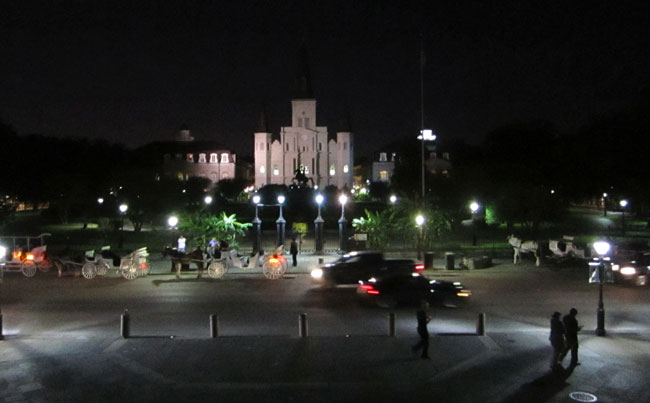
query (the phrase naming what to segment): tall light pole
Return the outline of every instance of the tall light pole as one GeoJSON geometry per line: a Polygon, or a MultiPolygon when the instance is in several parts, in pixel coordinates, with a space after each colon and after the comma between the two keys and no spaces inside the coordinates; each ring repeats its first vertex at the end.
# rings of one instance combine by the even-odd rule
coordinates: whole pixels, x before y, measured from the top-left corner
{"type": "Polygon", "coordinates": [[[475,246],[477,245],[476,233],[475,224],[475,215],[478,210],[479,210],[480,206],[476,201],[474,201],[470,203],[471,218],[472,236],[472,245],[475,246]]]}
{"type": "Polygon", "coordinates": [[[324,200],[323,194],[317,194],[315,198],[318,208],[318,217],[314,220],[315,230],[315,254],[323,254],[323,233],[324,221],[321,215],[321,206],[324,200]]]}
{"type": "Polygon", "coordinates": [[[622,233],[624,237],[625,235],[625,210],[628,205],[628,201],[624,199],[620,201],[620,205],[622,213],[622,233]]]}
{"type": "Polygon", "coordinates": [[[603,216],[606,217],[607,215],[607,199],[608,195],[607,193],[603,193],[602,197],[603,207],[603,216]]]}
{"type": "Polygon", "coordinates": [[[347,221],[344,216],[345,208],[345,204],[347,203],[348,199],[345,194],[340,194],[339,201],[341,205],[341,216],[338,221],[339,229],[339,253],[343,253],[345,250],[345,229],[347,221]]]}
{"type": "Polygon", "coordinates": [[[261,199],[259,195],[255,194],[252,198],[252,200],[255,206],[255,217],[253,221],[253,224],[255,228],[255,235],[253,247],[253,254],[257,253],[261,248],[261,226],[262,222],[259,218],[258,213],[258,206],[261,199]]]}
{"type": "Polygon", "coordinates": [[[610,249],[610,243],[603,241],[598,241],[593,244],[594,249],[599,256],[599,262],[597,263],[599,290],[599,298],[597,312],[597,327],[595,333],[599,336],[606,336],[605,323],[605,313],[603,299],[603,284],[605,280],[606,269],[605,264],[605,257],[610,249]]]}
{"type": "Polygon", "coordinates": [[[282,212],[283,204],[285,201],[285,195],[280,195],[276,198],[279,206],[279,217],[276,221],[277,231],[277,246],[284,245],[285,237],[285,231],[286,221],[283,216],[282,212]]]}
{"type": "Polygon", "coordinates": [[[124,228],[123,230],[124,224],[124,216],[126,212],[128,209],[128,205],[123,203],[119,205],[119,209],[121,217],[120,230],[119,248],[121,249],[123,247],[124,239],[124,228]]]}
{"type": "Polygon", "coordinates": [[[415,220],[416,224],[419,230],[418,234],[417,251],[417,258],[419,261],[422,257],[422,251],[423,229],[423,225],[425,221],[425,220],[424,216],[420,215],[416,215],[415,220]]]}

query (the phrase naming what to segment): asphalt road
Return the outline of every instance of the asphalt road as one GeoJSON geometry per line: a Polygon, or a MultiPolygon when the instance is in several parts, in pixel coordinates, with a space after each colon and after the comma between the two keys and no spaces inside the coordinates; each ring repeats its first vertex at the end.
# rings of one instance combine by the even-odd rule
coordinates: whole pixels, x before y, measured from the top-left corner
{"type": "MultiPolygon", "coordinates": [[[[6,273],[0,289],[0,301],[4,318],[4,335],[18,334],[31,336],[52,334],[88,337],[119,335],[120,316],[125,308],[130,311],[132,334],[143,336],[173,336],[181,338],[200,338],[209,336],[209,315],[216,314],[219,318],[219,334],[226,336],[251,336],[298,335],[298,315],[306,312],[309,322],[309,334],[313,336],[382,335],[388,331],[387,310],[358,305],[353,287],[324,289],[314,285],[307,274],[291,274],[280,280],[267,280],[260,274],[228,274],[221,280],[197,279],[187,272],[180,281],[171,275],[154,275],[129,281],[113,276],[88,280],[81,277],[66,276],[58,279],[55,272],[39,273],[34,278],[25,278],[19,273],[6,273]]],[[[470,333],[475,331],[478,313],[486,313],[488,331],[500,332],[517,331],[537,331],[548,328],[550,314],[554,311],[568,312],[569,308],[576,307],[585,332],[595,329],[599,286],[587,283],[587,269],[572,267],[554,270],[525,263],[517,266],[505,264],[482,270],[468,271],[439,271],[427,273],[429,277],[460,281],[473,292],[471,302],[462,308],[436,307],[432,309],[433,319],[430,325],[431,333],[470,333]]],[[[606,284],[604,295],[607,331],[650,335],[650,287],[630,287],[606,284]]],[[[404,335],[415,334],[414,307],[395,308],[397,334],[404,335]]]]}

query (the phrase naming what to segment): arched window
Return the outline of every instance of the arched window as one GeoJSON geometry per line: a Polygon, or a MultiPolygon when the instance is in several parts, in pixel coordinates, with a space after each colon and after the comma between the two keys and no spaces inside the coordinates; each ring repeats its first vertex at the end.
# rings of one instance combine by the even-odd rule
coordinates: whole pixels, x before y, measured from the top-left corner
{"type": "Polygon", "coordinates": [[[274,165],[273,168],[273,175],[275,176],[279,176],[279,169],[277,165],[274,165]]]}
{"type": "Polygon", "coordinates": [[[265,173],[265,167],[266,166],[262,165],[260,167],[260,173],[263,174],[265,173]]]}
{"type": "Polygon", "coordinates": [[[221,156],[221,163],[229,163],[229,154],[227,153],[222,153],[221,156]]]}
{"type": "Polygon", "coordinates": [[[343,167],[343,171],[344,173],[348,173],[349,171],[349,167],[346,163],[343,167]]]}
{"type": "Polygon", "coordinates": [[[202,153],[200,153],[199,156],[199,163],[206,163],[206,154],[202,153]]]}
{"type": "Polygon", "coordinates": [[[211,153],[210,156],[210,163],[214,163],[212,164],[218,163],[218,157],[216,153],[211,153]]]}
{"type": "Polygon", "coordinates": [[[329,172],[330,176],[334,176],[336,172],[335,170],[335,166],[333,165],[331,165],[329,169],[329,172]]]}

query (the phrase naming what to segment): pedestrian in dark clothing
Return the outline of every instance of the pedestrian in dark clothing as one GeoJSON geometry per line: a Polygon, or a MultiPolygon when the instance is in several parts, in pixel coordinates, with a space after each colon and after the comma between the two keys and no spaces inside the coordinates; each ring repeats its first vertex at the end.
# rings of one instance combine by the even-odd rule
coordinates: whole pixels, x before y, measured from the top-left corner
{"type": "Polygon", "coordinates": [[[416,312],[417,322],[417,332],[420,337],[420,341],[411,348],[413,353],[417,352],[418,350],[422,349],[421,359],[428,359],[429,335],[427,325],[431,318],[427,313],[429,306],[428,302],[422,301],[420,309],[416,312]]]}
{"type": "Polygon", "coordinates": [[[293,261],[293,265],[294,267],[297,266],[297,259],[298,249],[298,245],[296,241],[296,238],[294,237],[291,242],[290,247],[290,254],[292,255],[293,261]]]}
{"type": "Polygon", "coordinates": [[[550,334],[549,339],[553,348],[553,352],[552,359],[550,365],[551,369],[555,370],[561,367],[560,361],[561,361],[560,357],[565,350],[566,343],[565,336],[565,329],[563,324],[561,320],[560,321],[561,313],[559,312],[554,312],[550,321],[550,334]]]}
{"type": "Polygon", "coordinates": [[[578,323],[576,316],[578,312],[576,308],[571,308],[570,313],[563,317],[563,323],[565,328],[566,346],[561,358],[562,359],[571,350],[571,357],[570,366],[574,367],[581,364],[578,361],[578,332],[583,328],[578,323]]]}

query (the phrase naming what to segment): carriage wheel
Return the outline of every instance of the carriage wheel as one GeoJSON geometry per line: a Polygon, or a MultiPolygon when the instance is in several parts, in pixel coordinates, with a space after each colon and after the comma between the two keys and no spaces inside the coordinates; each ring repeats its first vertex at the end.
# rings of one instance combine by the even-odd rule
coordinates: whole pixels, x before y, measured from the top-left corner
{"type": "Polygon", "coordinates": [[[279,279],[285,274],[287,267],[286,261],[283,262],[283,260],[279,258],[269,257],[264,263],[262,269],[264,274],[266,278],[274,280],[279,279]]]}
{"type": "Polygon", "coordinates": [[[44,259],[36,264],[37,267],[39,271],[44,272],[49,272],[52,266],[52,262],[50,260],[46,260],[44,259]]]}
{"type": "Polygon", "coordinates": [[[103,276],[107,274],[110,267],[108,262],[104,260],[99,260],[96,265],[97,267],[97,274],[103,276]]]}
{"type": "Polygon", "coordinates": [[[224,262],[217,261],[209,264],[208,269],[208,273],[211,278],[218,279],[224,276],[227,271],[227,268],[224,262]]]}
{"type": "Polygon", "coordinates": [[[84,278],[88,279],[92,279],[96,277],[98,271],[96,266],[95,263],[91,262],[86,262],[82,267],[81,271],[84,278]]]}
{"type": "Polygon", "coordinates": [[[35,263],[32,261],[24,261],[21,265],[21,270],[24,276],[29,277],[33,277],[35,274],[37,270],[35,263]]]}
{"type": "Polygon", "coordinates": [[[136,264],[132,262],[131,264],[123,266],[122,271],[122,275],[125,279],[129,280],[133,280],[137,278],[138,276],[138,269],[136,264]]]}

